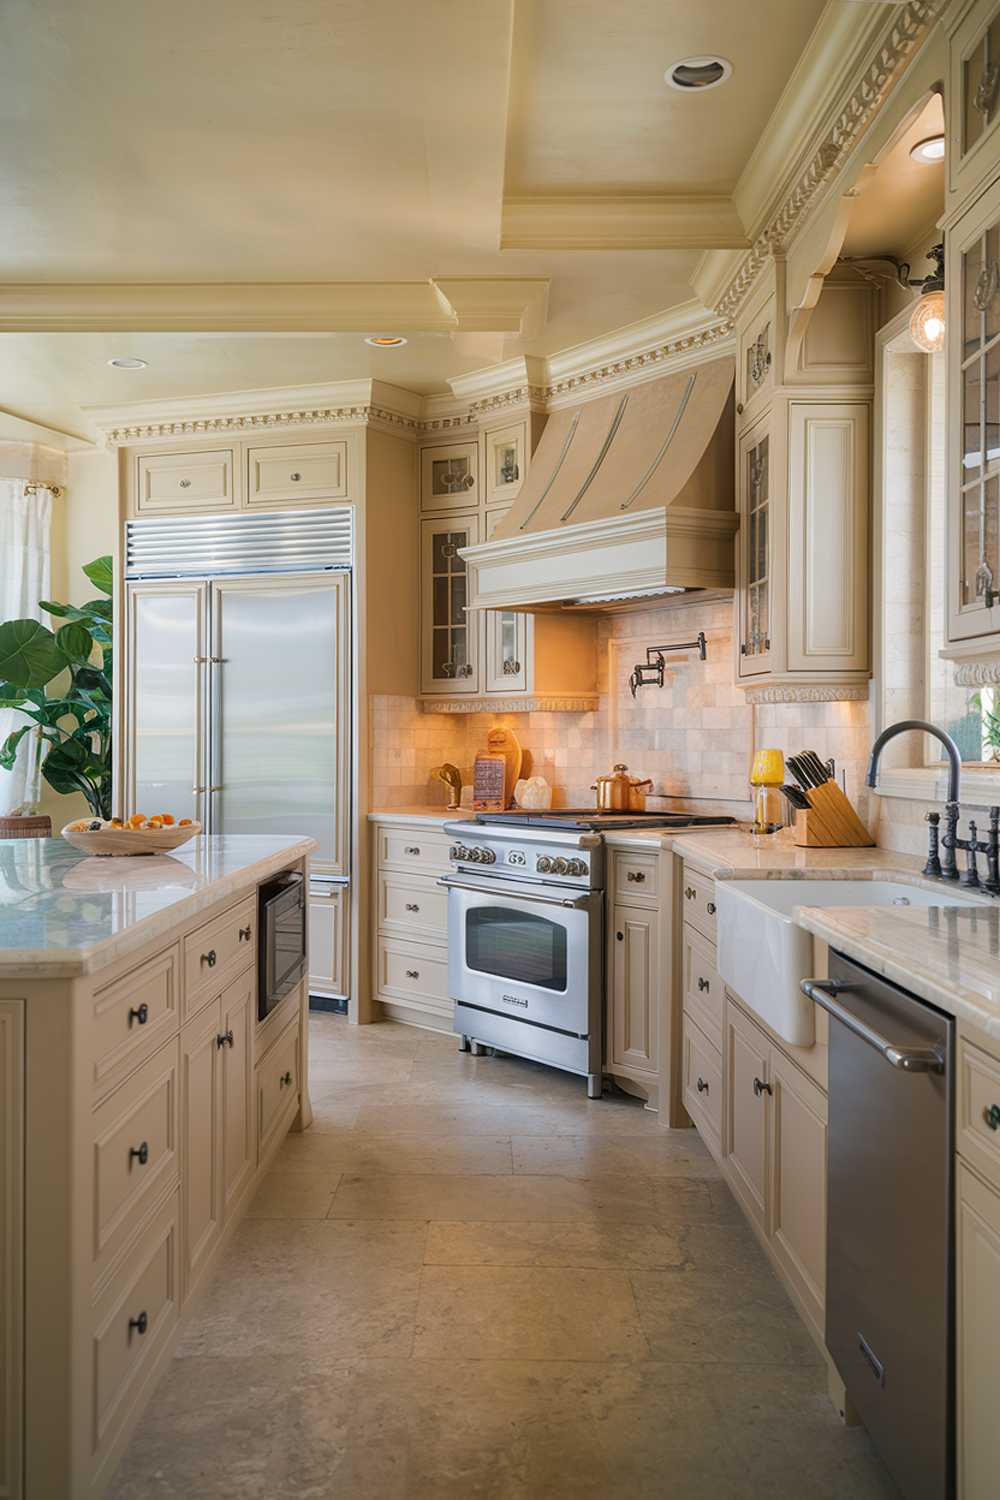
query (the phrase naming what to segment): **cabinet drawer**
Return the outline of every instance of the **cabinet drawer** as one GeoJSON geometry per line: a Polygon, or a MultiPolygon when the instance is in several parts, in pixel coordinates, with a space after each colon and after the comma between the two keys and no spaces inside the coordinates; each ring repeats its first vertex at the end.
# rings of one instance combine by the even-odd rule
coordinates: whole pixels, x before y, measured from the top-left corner
{"type": "MultiPolygon", "coordinates": [[[[449,867],[448,851],[453,841],[438,830],[417,829],[385,825],[377,827],[377,857],[378,867],[423,874],[446,873],[449,867]]],[[[461,813],[456,809],[455,817],[461,817],[461,813]]]]}
{"type": "Polygon", "coordinates": [[[717,1154],[721,1152],[722,1124],[723,1083],[721,1052],[705,1036],[689,1015],[684,1014],[682,1028],[682,1088],[685,1107],[701,1133],[717,1154]]]}
{"type": "Polygon", "coordinates": [[[110,1443],[138,1397],[144,1372],[154,1365],[158,1355],[177,1325],[179,1310],[179,1201],[176,1193],[170,1197],[113,1278],[94,1311],[90,1368],[93,1372],[91,1450],[95,1456],[110,1443]]]}
{"type": "Polygon", "coordinates": [[[185,983],[182,1019],[187,1020],[202,1004],[220,993],[237,974],[253,963],[256,950],[257,912],[255,898],[251,897],[199,929],[184,939],[184,969],[185,983]]]}
{"type": "Polygon", "coordinates": [[[135,508],[138,514],[177,512],[198,509],[228,510],[236,508],[238,501],[235,488],[236,467],[232,448],[181,453],[140,455],[137,460],[135,508]]]}
{"type": "Polygon", "coordinates": [[[299,1021],[297,1016],[295,1021],[285,1030],[257,1066],[257,1076],[259,1161],[264,1161],[273,1142],[283,1133],[282,1126],[286,1128],[298,1104],[300,1071],[299,1046],[299,1021]]]}
{"type": "Polygon", "coordinates": [[[692,925],[685,923],[683,933],[683,1008],[697,1023],[704,1033],[721,1052],[724,1020],[724,996],[723,985],[715,966],[715,948],[692,925]]]}
{"type": "Polygon", "coordinates": [[[658,883],[659,859],[655,856],[622,851],[613,851],[613,887],[615,903],[654,905],[658,902],[658,883]]]}
{"type": "Polygon", "coordinates": [[[419,945],[406,940],[380,937],[377,946],[377,987],[379,996],[432,1007],[436,1010],[450,1010],[451,1006],[448,990],[447,949],[419,945]]]}
{"type": "Polygon", "coordinates": [[[340,440],[315,443],[253,447],[248,451],[248,475],[247,506],[264,508],[278,502],[345,499],[348,493],[347,472],[347,441],[340,440]]]}
{"type": "Polygon", "coordinates": [[[178,1173],[178,1106],[179,1042],[175,1039],[162,1048],[95,1110],[93,1117],[93,1254],[98,1272],[130,1235],[145,1209],[178,1173]]]}
{"type": "Polygon", "coordinates": [[[958,1103],[958,1151],[996,1185],[1000,1188],[1000,1061],[960,1036],[959,1047],[958,1103]]]}
{"type": "Polygon", "coordinates": [[[179,1024],[179,951],[176,945],[140,965],[95,994],[93,1001],[93,1083],[95,1098],[104,1097],[161,1045],[177,1032],[179,1024]]]}
{"type": "Polygon", "coordinates": [[[380,932],[408,934],[445,940],[447,933],[447,893],[438,887],[433,878],[380,873],[378,877],[378,923],[380,932]]]}
{"type": "Polygon", "coordinates": [[[689,923],[714,944],[716,937],[715,881],[693,870],[685,864],[682,889],[682,907],[684,923],[689,923]]]}

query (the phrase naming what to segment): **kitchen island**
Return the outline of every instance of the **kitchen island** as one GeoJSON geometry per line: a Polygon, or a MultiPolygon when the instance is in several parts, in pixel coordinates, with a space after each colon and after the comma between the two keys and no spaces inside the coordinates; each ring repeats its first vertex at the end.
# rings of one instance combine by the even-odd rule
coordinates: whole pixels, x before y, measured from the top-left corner
{"type": "Polygon", "coordinates": [[[311,838],[204,836],[170,855],[108,859],[86,857],[59,839],[0,841],[0,1494],[18,1500],[81,1500],[101,1495],[175,1345],[183,1320],[287,1130],[308,1126],[307,983],[301,980],[258,1022],[258,887],[284,871],[307,872],[311,838]]]}

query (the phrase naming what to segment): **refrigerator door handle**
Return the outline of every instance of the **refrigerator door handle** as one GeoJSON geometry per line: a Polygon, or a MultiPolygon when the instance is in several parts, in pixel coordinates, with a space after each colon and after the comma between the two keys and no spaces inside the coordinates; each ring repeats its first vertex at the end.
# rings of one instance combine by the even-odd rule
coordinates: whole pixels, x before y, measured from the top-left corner
{"type": "Polygon", "coordinates": [[[891,1066],[905,1072],[945,1072],[944,1056],[936,1049],[898,1046],[861,1020],[835,998],[837,992],[849,991],[850,986],[842,982],[825,982],[825,986],[814,979],[801,980],[801,989],[804,994],[818,1004],[856,1036],[880,1053],[891,1066]]]}

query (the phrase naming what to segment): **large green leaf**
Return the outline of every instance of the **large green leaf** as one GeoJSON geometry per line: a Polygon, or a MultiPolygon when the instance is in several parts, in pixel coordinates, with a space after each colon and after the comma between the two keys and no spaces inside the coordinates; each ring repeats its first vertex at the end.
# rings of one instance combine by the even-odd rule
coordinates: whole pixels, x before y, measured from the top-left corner
{"type": "Polygon", "coordinates": [[[56,634],[56,642],[68,661],[84,665],[88,664],[94,649],[94,640],[92,634],[82,623],[71,622],[59,628],[56,634]]]}
{"type": "Polygon", "coordinates": [[[100,591],[110,596],[113,591],[114,576],[113,571],[113,560],[111,555],[104,555],[83,567],[83,572],[100,591]]]}
{"type": "Polygon", "coordinates": [[[0,625],[0,678],[8,680],[16,686],[27,688],[41,688],[68,665],[52,632],[35,620],[21,619],[0,625]]]}
{"type": "Polygon", "coordinates": [[[29,724],[20,727],[7,736],[0,749],[0,768],[9,771],[13,769],[19,744],[23,737],[32,730],[33,725],[29,724]]]}

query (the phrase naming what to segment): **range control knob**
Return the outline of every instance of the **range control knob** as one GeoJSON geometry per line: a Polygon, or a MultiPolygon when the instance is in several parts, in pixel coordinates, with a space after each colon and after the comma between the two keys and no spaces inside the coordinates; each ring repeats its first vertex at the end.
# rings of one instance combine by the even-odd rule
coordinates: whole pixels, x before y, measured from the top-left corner
{"type": "Polygon", "coordinates": [[[496,855],[494,850],[484,847],[479,850],[481,861],[486,864],[492,864],[496,862],[496,855]]]}
{"type": "Polygon", "coordinates": [[[559,874],[564,874],[568,873],[568,864],[566,859],[562,857],[558,857],[553,861],[552,868],[554,873],[559,874]]]}
{"type": "Polygon", "coordinates": [[[587,868],[585,861],[579,858],[575,858],[569,861],[568,873],[574,876],[578,876],[586,874],[587,868]]]}
{"type": "Polygon", "coordinates": [[[466,857],[471,862],[479,862],[481,859],[482,853],[481,849],[476,846],[474,846],[468,849],[466,857]]]}
{"type": "Polygon", "coordinates": [[[550,857],[542,855],[538,857],[536,861],[536,870],[542,873],[546,873],[552,870],[553,863],[550,857]]]}
{"type": "Polygon", "coordinates": [[[465,857],[466,852],[463,846],[459,844],[454,844],[450,847],[449,854],[449,858],[453,860],[458,861],[465,857]]]}

